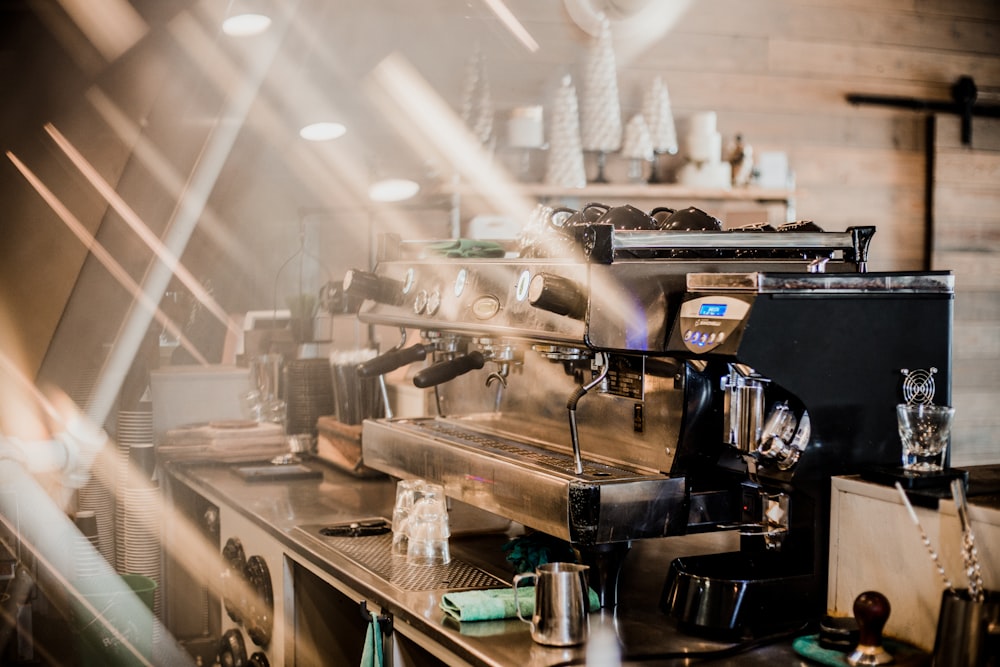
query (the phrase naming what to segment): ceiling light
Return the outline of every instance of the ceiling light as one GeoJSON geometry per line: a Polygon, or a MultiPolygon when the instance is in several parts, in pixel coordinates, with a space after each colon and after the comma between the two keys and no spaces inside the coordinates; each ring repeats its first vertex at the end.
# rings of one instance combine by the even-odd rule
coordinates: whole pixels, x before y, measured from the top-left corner
{"type": "Polygon", "coordinates": [[[222,28],[224,33],[230,36],[241,37],[258,35],[266,31],[269,27],[271,23],[270,17],[262,14],[241,14],[235,16],[229,17],[224,20],[222,28]]]}
{"type": "Polygon", "coordinates": [[[397,202],[406,200],[412,198],[419,192],[420,188],[418,183],[410,179],[394,178],[388,178],[376,182],[371,185],[368,192],[370,200],[378,202],[397,202]]]}
{"type": "Polygon", "coordinates": [[[304,126],[300,129],[299,134],[301,138],[311,141],[326,141],[336,139],[344,135],[347,129],[343,124],[335,122],[327,122],[325,121],[312,123],[304,126]]]}
{"type": "Polygon", "coordinates": [[[221,28],[226,35],[241,37],[258,35],[266,31],[270,26],[272,21],[266,10],[267,8],[262,0],[232,0],[221,28]]]}

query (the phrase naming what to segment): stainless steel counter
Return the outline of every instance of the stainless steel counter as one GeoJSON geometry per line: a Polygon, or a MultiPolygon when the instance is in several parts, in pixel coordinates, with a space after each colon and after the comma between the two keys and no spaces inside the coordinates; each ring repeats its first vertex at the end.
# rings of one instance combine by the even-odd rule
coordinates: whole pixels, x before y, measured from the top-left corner
{"type": "MultiPolygon", "coordinates": [[[[584,658],[583,648],[559,649],[540,646],[531,640],[527,624],[514,620],[457,623],[438,608],[444,590],[423,591],[403,590],[338,551],[327,547],[300,528],[377,516],[390,517],[395,491],[394,479],[355,479],[315,459],[307,462],[310,467],[322,471],[322,478],[287,481],[247,481],[233,472],[233,464],[173,461],[163,464],[166,474],[217,504],[231,508],[274,538],[288,558],[305,566],[345,594],[368,602],[393,615],[394,629],[449,664],[462,661],[471,665],[541,667],[584,658]]],[[[715,534],[636,541],[626,560],[619,587],[620,602],[616,609],[592,614],[592,630],[603,625],[614,629],[629,655],[710,650],[729,646],[681,635],[657,606],[668,565],[674,557],[736,548],[731,534],[715,534]]],[[[514,569],[505,561],[501,546],[520,529],[516,524],[505,532],[477,533],[476,528],[485,525],[484,515],[471,508],[459,507],[452,514],[451,556],[510,583],[514,569]]],[[[806,665],[785,641],[733,657],[703,662],[714,665],[806,665]]],[[[666,660],[643,661],[645,665],[675,664],[666,660]]]]}

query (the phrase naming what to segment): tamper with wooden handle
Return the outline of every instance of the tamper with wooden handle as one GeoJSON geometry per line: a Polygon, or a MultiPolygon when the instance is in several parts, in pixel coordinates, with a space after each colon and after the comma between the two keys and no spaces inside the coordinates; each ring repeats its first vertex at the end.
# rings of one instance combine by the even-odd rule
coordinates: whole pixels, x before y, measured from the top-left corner
{"type": "Polygon", "coordinates": [[[874,591],[868,591],[859,595],[855,600],[853,606],[853,611],[859,627],[859,641],[857,646],[848,656],[848,663],[853,666],[880,665],[893,663],[893,657],[884,648],[881,644],[883,630],[891,610],[888,599],[882,594],[874,591]]]}

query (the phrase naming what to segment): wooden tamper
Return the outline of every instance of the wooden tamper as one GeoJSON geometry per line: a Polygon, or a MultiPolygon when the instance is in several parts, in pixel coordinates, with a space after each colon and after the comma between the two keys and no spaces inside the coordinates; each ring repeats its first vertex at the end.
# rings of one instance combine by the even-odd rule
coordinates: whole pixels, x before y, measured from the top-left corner
{"type": "Polygon", "coordinates": [[[853,666],[882,665],[893,663],[893,656],[887,652],[881,644],[883,630],[891,611],[889,601],[883,594],[873,591],[868,591],[859,595],[855,600],[853,606],[854,615],[859,627],[859,641],[857,647],[847,656],[848,663],[853,666]]]}

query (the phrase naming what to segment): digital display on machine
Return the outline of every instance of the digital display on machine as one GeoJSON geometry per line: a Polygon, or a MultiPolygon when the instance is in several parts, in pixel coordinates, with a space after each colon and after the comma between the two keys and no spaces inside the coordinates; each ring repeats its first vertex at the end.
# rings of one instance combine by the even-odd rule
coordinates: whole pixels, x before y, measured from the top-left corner
{"type": "Polygon", "coordinates": [[[722,304],[704,303],[699,307],[698,316],[703,317],[720,317],[724,316],[727,309],[727,304],[722,304]]]}

